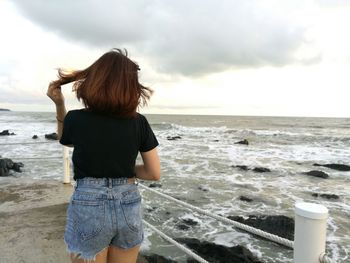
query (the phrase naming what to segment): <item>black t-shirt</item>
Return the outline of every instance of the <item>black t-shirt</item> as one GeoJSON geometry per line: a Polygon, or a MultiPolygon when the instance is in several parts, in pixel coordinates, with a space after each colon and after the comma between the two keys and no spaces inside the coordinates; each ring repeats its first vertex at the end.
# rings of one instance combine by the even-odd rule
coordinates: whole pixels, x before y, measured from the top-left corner
{"type": "Polygon", "coordinates": [[[74,167],[74,180],[85,177],[106,178],[135,177],[134,167],[138,152],[146,152],[151,150],[158,146],[158,142],[147,120],[143,115],[139,114],[132,118],[124,119],[105,115],[83,109],[69,111],[65,117],[63,131],[60,143],[64,145],[74,145],[72,160],[74,167]]]}

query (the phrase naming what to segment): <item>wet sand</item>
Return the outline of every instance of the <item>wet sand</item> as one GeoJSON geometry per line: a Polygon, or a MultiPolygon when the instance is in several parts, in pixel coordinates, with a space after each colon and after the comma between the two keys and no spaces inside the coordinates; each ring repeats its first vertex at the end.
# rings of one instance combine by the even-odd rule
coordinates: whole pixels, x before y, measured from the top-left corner
{"type": "MultiPolygon", "coordinates": [[[[70,262],[63,239],[66,217],[66,210],[73,188],[71,184],[64,184],[60,181],[48,180],[24,180],[21,178],[5,177],[7,178],[0,178],[0,263],[47,263],[51,262],[60,263],[66,263],[70,262]]],[[[139,263],[148,262],[140,256],[139,263]]]]}

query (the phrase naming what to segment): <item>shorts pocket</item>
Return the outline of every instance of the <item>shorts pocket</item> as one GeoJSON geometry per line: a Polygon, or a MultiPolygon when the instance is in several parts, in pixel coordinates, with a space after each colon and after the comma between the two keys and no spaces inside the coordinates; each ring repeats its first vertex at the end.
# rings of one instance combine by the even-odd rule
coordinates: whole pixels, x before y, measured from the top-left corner
{"type": "Polygon", "coordinates": [[[137,189],[137,191],[132,191],[130,192],[121,199],[121,206],[123,213],[125,221],[130,230],[134,232],[138,232],[142,230],[142,225],[141,204],[141,198],[140,194],[137,189]]]}
{"type": "Polygon", "coordinates": [[[92,238],[96,236],[101,231],[104,226],[105,222],[105,212],[104,201],[102,200],[95,201],[91,200],[79,200],[71,199],[71,219],[73,223],[74,230],[80,235],[81,240],[87,240],[92,238]]]}

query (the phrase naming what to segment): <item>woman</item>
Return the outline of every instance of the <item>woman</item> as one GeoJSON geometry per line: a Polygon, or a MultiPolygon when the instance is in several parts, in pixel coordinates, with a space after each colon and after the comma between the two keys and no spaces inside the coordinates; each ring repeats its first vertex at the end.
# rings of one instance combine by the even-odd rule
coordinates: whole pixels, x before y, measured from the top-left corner
{"type": "Polygon", "coordinates": [[[59,71],[59,79],[50,83],[47,94],[55,103],[57,115],[58,135],[61,144],[74,148],[72,159],[74,166],[74,178],[76,185],[67,210],[67,221],[64,238],[72,262],[90,262],[127,263],[136,262],[140,246],[143,239],[143,231],[141,215],[141,198],[135,180],[139,178],[145,180],[160,180],[160,164],[157,152],[158,141],[145,117],[136,111],[140,103],[145,104],[152,93],[150,89],[141,85],[138,81],[138,65],[132,61],[120,49],[111,49],[85,70],[69,72],[59,71]],[[61,86],[74,81],[73,89],[76,93],[78,100],[82,100],[85,108],[66,112],[61,86]],[[143,161],[143,165],[134,165],[139,151],[143,161]]]}

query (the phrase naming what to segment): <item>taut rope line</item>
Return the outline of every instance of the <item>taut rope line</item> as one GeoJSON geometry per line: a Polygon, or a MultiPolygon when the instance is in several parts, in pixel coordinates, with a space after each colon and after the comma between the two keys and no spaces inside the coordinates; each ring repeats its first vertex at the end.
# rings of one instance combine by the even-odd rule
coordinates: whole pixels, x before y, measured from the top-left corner
{"type": "Polygon", "coordinates": [[[210,263],[204,259],[196,254],[192,251],[184,246],[173,239],[166,235],[162,232],[149,223],[147,221],[143,220],[144,224],[155,232],[163,238],[170,243],[174,245],[185,253],[199,262],[204,263],[210,263]]]}
{"type": "Polygon", "coordinates": [[[233,225],[235,227],[239,228],[248,232],[262,237],[268,239],[272,241],[290,248],[293,248],[294,242],[276,235],[268,233],[259,229],[237,222],[215,214],[209,212],[192,205],[179,200],[155,190],[148,187],[140,183],[139,182],[139,186],[165,198],[172,201],[182,205],[195,211],[199,213],[213,218],[219,221],[229,224],[233,225]]]}

